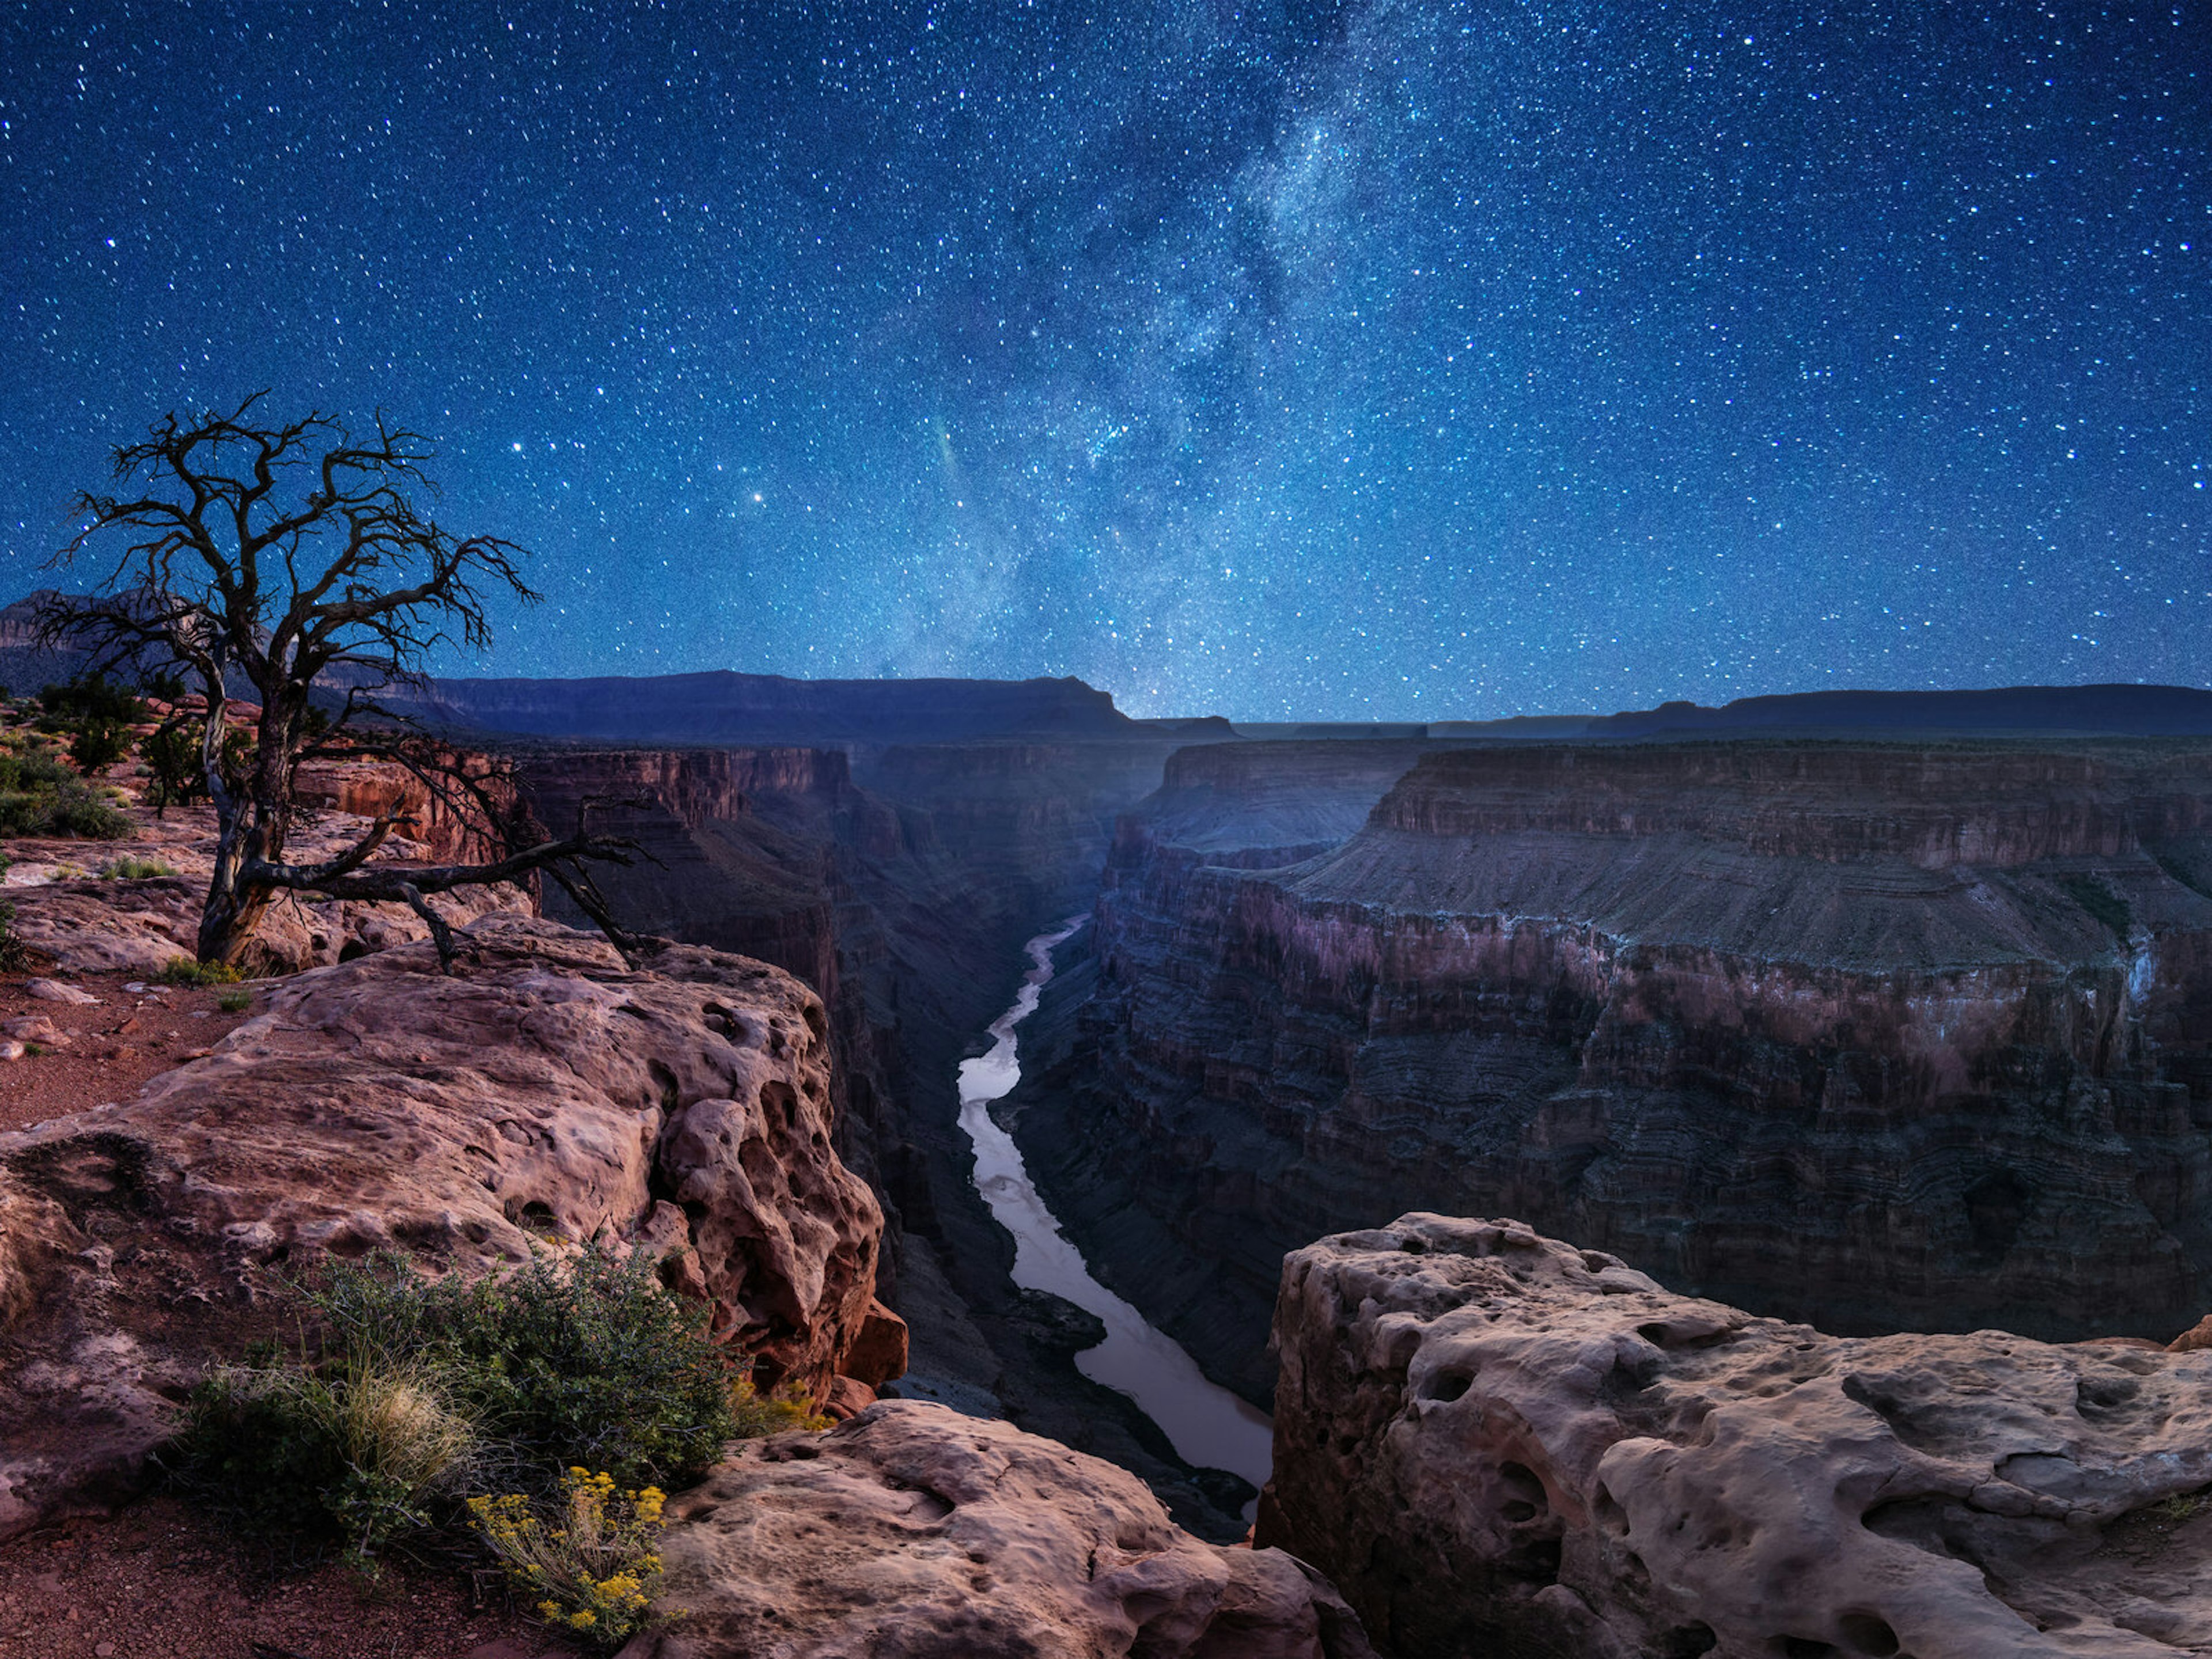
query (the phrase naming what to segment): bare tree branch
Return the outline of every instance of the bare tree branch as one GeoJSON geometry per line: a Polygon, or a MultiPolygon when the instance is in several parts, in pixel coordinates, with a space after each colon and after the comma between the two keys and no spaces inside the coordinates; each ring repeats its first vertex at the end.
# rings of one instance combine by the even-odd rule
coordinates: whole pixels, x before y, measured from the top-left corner
{"type": "Polygon", "coordinates": [[[85,492],[76,503],[84,521],[49,563],[68,568],[95,543],[125,542],[88,598],[55,599],[40,614],[40,638],[86,650],[107,668],[189,672],[204,698],[201,756],[218,821],[216,857],[198,938],[203,960],[236,961],[275,894],[307,889],[420,907],[423,895],[480,883],[533,882],[540,870],[592,893],[585,860],[627,859],[629,843],[582,834],[555,840],[522,812],[510,773],[454,755],[383,705],[377,692],[419,681],[433,653],[450,645],[481,650],[490,642],[494,602],[537,603],[520,571],[526,550],[496,535],[456,536],[418,508],[410,492],[437,497],[422,468],[434,454],[422,435],[375,414],[374,436],[357,439],[322,412],[275,424],[258,413],[259,392],[229,410],[163,416],[142,440],[113,451],[114,493],[85,492]],[[489,857],[397,875],[373,863],[398,826],[397,814],[382,814],[337,854],[306,866],[286,860],[298,769],[304,760],[348,757],[394,761],[422,786],[434,811],[467,828],[489,857]],[[261,708],[244,757],[232,742],[227,700],[248,688],[261,708]]]}

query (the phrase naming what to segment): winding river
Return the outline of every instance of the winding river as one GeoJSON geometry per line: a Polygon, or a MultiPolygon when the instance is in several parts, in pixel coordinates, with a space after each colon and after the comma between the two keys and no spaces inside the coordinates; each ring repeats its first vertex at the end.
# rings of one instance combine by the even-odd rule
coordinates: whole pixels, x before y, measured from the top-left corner
{"type": "Polygon", "coordinates": [[[1018,1286],[1049,1292],[1085,1310],[1105,1322],[1105,1341],[1077,1355],[1076,1364],[1085,1376],[1129,1397],[1161,1428],[1182,1461],[1194,1467],[1225,1469],[1259,1486],[1271,1472],[1271,1419],[1237,1395],[1211,1382],[1181,1345],[1149,1324],[1134,1307],[1097,1282],[1032,1184],[1018,1146],[989,1115],[988,1105],[1012,1090],[1020,1077],[1016,1029],[1035,1009],[1054,972],[1050,952],[1084,925],[1079,916],[1030,939],[1025,948],[1032,964],[1012,1005],[988,1029],[991,1049],[959,1066],[960,1124],[975,1148],[975,1184],[996,1218],[1014,1237],[1017,1247],[1012,1277],[1018,1286]]]}

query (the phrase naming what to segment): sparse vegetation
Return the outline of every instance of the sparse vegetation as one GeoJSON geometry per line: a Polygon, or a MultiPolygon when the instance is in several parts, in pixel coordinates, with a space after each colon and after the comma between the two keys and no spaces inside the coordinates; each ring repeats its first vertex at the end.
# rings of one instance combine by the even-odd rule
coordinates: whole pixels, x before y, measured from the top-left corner
{"type": "Polygon", "coordinates": [[[2169,1526],[2183,1525],[2212,1509],[2212,1487],[2175,1495],[2148,1506],[2145,1513],[2156,1521],[2169,1526]]]}
{"type": "Polygon", "coordinates": [[[2127,943],[2132,923],[2131,908],[2124,896],[2094,876],[2062,877],[2058,884],[2077,904],[2112,931],[2120,943],[2127,943]]]}
{"type": "Polygon", "coordinates": [[[245,1012],[250,1006],[253,997],[251,991],[240,988],[222,991],[218,996],[217,1002],[220,1011],[226,1013],[245,1012]]]}
{"type": "Polygon", "coordinates": [[[143,742],[142,751],[152,782],[148,793],[158,821],[170,805],[187,805],[207,793],[198,735],[185,720],[172,715],[143,742]]]}
{"type": "Polygon", "coordinates": [[[158,859],[143,859],[126,854],[110,860],[97,872],[100,878],[111,880],[137,880],[174,877],[179,873],[174,867],[158,859]]]}
{"type": "Polygon", "coordinates": [[[363,1569],[398,1539],[468,1521],[551,1623],[598,1644],[641,1627],[658,1562],[649,1561],[661,1490],[696,1479],[732,1438],[827,1425],[791,1391],[758,1395],[707,1334],[705,1310],[661,1288],[651,1258],[586,1248],[567,1259],[543,1254],[506,1276],[430,1280],[396,1254],[332,1265],[318,1285],[295,1287],[303,1335],[296,1355],[264,1346],[240,1364],[219,1368],[195,1391],[164,1460],[184,1487],[221,1504],[246,1526],[331,1540],[363,1569]],[[460,1502],[467,1488],[501,1494],[460,1502]]]}
{"type": "Polygon", "coordinates": [[[225,963],[202,963],[183,956],[170,958],[158,976],[161,982],[178,986],[199,987],[237,984],[244,976],[236,969],[225,963]]]}
{"type": "Polygon", "coordinates": [[[132,747],[132,738],[128,730],[118,723],[102,720],[87,720],[78,728],[70,741],[68,751],[71,763],[88,777],[125,758],[132,747]]]}
{"type": "Polygon", "coordinates": [[[611,1652],[655,1621],[649,1604],[662,1574],[656,1539],[664,1526],[664,1495],[656,1486],[620,1491],[611,1476],[577,1467],[568,1470],[549,1515],[521,1492],[469,1499],[470,1522],[506,1571],[511,1584],[547,1622],[596,1651],[611,1652]]]}
{"type": "Polygon", "coordinates": [[[15,907],[12,902],[0,901],[0,972],[13,973],[25,971],[29,966],[27,948],[15,931],[14,923],[15,907]]]}
{"type": "Polygon", "coordinates": [[[479,1445],[471,1423],[442,1399],[430,1371],[363,1352],[317,1369],[273,1360],[218,1369],[194,1392],[170,1457],[184,1480],[227,1500],[252,1528],[338,1537],[349,1561],[367,1571],[393,1538],[432,1526],[436,1500],[459,1498],[479,1445]]]}
{"type": "Polygon", "coordinates": [[[113,840],[130,831],[130,820],[110,799],[67,768],[52,747],[36,738],[0,747],[0,836],[71,836],[113,840]]]}
{"type": "Polygon", "coordinates": [[[584,1462],[625,1486],[667,1486],[696,1478],[739,1431],[730,1362],[707,1334],[704,1309],[665,1291],[649,1260],[637,1255],[623,1261],[589,1244],[566,1261],[544,1253],[507,1275],[472,1281],[428,1280],[399,1258],[386,1255],[363,1266],[338,1263],[310,1302],[334,1341],[430,1363],[466,1409],[527,1468],[547,1472],[584,1462]]]}
{"type": "Polygon", "coordinates": [[[126,725],[144,719],[145,710],[137,694],[96,674],[90,677],[44,687],[38,700],[44,714],[57,720],[126,725]]]}

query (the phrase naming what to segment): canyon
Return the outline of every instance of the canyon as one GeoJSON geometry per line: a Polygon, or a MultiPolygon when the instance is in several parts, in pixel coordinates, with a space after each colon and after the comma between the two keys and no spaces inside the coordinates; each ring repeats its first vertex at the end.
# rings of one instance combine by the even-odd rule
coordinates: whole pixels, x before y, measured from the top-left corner
{"type": "MultiPolygon", "coordinates": [[[[1154,788],[1168,756],[1189,739],[1139,727],[1109,738],[1058,738],[1024,730],[940,744],[684,748],[520,745],[509,750],[539,817],[564,828],[585,810],[593,828],[635,837],[648,857],[597,878],[626,927],[744,954],[786,968],[818,991],[829,1012],[838,1154],[876,1191],[887,1218],[878,1286],[913,1334],[903,1394],[999,1417],[1137,1472],[1199,1535],[1224,1541],[1242,1534],[1254,1487],[1237,1475],[1185,1463],[1165,1433],[1123,1394],[1085,1378],[1072,1359],[1103,1335],[1093,1316],[1054,1295],[1014,1284],[1015,1245],[975,1188],[972,1146],[959,1127],[958,1069],[1012,996],[1024,967],[1024,943],[1044,921],[1087,907],[1118,816],[1154,788]]],[[[547,914],[581,924],[560,894],[546,894],[547,914]]]]}
{"type": "MultiPolygon", "coordinates": [[[[660,1646],[765,1640],[801,1559],[838,1564],[808,1590],[814,1641],[940,1654],[982,1639],[1198,1651],[1431,1654],[2057,1653],[2061,1647],[1966,1644],[1975,1622],[2197,1640],[2194,1359],[2153,1353],[2212,1297],[2212,755],[2184,697],[2090,697],[2071,737],[2008,732],[2035,699],[1902,707],[1899,727],[1741,732],[1771,710],[1656,712],[1650,732],[1312,727],[1256,740],[1216,721],[1133,722],[1060,682],[928,690],[918,717],[875,723],[873,690],[757,690],[714,676],[708,708],[684,713],[689,680],[447,693],[436,705],[509,761],[540,819],[630,836],[644,855],[599,881],[645,955],[621,962],[553,890],[470,909],[451,982],[412,930],[307,906],[270,937],[279,987],[240,1031],[125,1103],[38,1127],[1,1145],[0,1285],[18,1358],[4,1399],[15,1526],[128,1490],[183,1378],[258,1317],[259,1280],[283,1261],[398,1244],[483,1267],[539,1231],[653,1249],[768,1377],[797,1380],[850,1420],[830,1436],[744,1449],[686,1498],[674,1589],[702,1620],[660,1646]],[[1273,1456],[1208,1457],[1173,1413],[1094,1381],[1077,1356],[1156,1326],[1273,1424],[1273,1456]],[[2170,1531],[2185,1559],[2136,1576],[2037,1573],[2110,1544],[2165,1560],[2170,1531]],[[1801,1521],[1886,1481],[1905,1498],[1832,1538],[1801,1521]],[[1887,1600],[1797,1573],[1823,1552],[1911,1591],[1887,1600]],[[760,1502],[812,1519],[799,1545],[747,1518],[760,1502]],[[1011,1235],[992,1210],[1012,1182],[1042,1219],[1011,1235]],[[604,693],[641,735],[617,741],[584,714],[604,693]],[[1769,1574],[1750,1590],[1704,1579],[1712,1557],[1769,1574]],[[1947,1388],[1993,1402],[1970,1423],[1933,1407],[1947,1388]],[[1731,1461],[1704,1451],[1705,1422],[1741,1423],[1731,1461]],[[2028,1432],[2060,1396],[2086,1428],[2028,1432]],[[878,1613],[888,1583],[914,1588],[911,1617],[878,1613]],[[1066,1271],[1021,1270],[1018,1253],[1049,1244],[1066,1271]]],[[[27,939],[65,972],[149,971],[181,935],[203,824],[184,813],[158,848],[184,874],[116,886],[39,866],[15,889],[27,939]]],[[[400,803],[390,778],[337,767],[304,780],[314,836],[400,803]]],[[[420,812],[407,846],[458,849],[453,826],[420,812]]]]}
{"type": "Polygon", "coordinates": [[[1403,1208],[1516,1216],[1697,1293],[1844,1333],[1996,1326],[2041,1337],[2173,1334],[2202,1311],[2211,1262],[2212,747],[2175,740],[1911,744],[1798,740],[1430,748],[1386,784],[1402,754],[1364,744],[1220,745],[1176,755],[1160,793],[1121,824],[1090,928],[1074,940],[1038,1018],[1032,1067],[1006,1113],[1041,1189],[1100,1272],[1228,1383],[1264,1405],[1274,1383],[1267,1326],[1282,1257],[1310,1240],[1403,1208]]]}

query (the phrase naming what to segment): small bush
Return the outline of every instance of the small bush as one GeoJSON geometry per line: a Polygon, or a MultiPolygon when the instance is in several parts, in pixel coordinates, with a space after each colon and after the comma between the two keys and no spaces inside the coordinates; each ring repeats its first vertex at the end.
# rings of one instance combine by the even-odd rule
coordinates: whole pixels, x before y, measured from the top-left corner
{"type": "Polygon", "coordinates": [[[252,993],[243,988],[222,991],[217,999],[219,1011],[228,1013],[243,1012],[250,1007],[252,999],[252,993]]]}
{"type": "Polygon", "coordinates": [[[38,793],[50,791],[72,780],[69,772],[51,752],[41,750],[0,750],[0,793],[38,793]]]}
{"type": "Polygon", "coordinates": [[[222,963],[203,963],[184,957],[170,958],[157,977],[161,982],[179,986],[200,987],[237,984],[243,977],[236,968],[222,963]]]}
{"type": "Polygon", "coordinates": [[[172,716],[144,740],[142,750],[153,781],[149,793],[158,817],[163,816],[169,804],[187,805],[207,792],[198,723],[172,716]]]}
{"type": "Polygon", "coordinates": [[[390,1540],[431,1524],[433,1501],[458,1495],[477,1447],[474,1428],[444,1401],[427,1369],[362,1356],[319,1371],[283,1364],[228,1367],[216,1370],[190,1396],[184,1430],[173,1443],[169,1457],[182,1482],[231,1502],[250,1528],[340,1538],[349,1561],[366,1570],[390,1540]]]}
{"type": "MultiPolygon", "coordinates": [[[[34,783],[28,788],[10,789],[0,776],[0,836],[46,836],[113,840],[131,832],[131,817],[79,778],[64,773],[54,785],[34,783]]],[[[19,757],[34,763],[44,757],[19,757]]]]}
{"type": "Polygon", "coordinates": [[[597,1651],[611,1652],[656,1621],[649,1605],[662,1573],[655,1543],[663,1526],[663,1493],[653,1486],[620,1491],[611,1475],[572,1467],[563,1477],[559,1494],[548,1516],[524,1493],[472,1498],[468,1504],[471,1523],[507,1575],[510,1583],[550,1625],[597,1651]]]}
{"type": "Polygon", "coordinates": [[[310,1298],[337,1342],[422,1359],[446,1380],[453,1395],[526,1468],[542,1471],[586,1462],[625,1486],[680,1485],[699,1476],[740,1431],[728,1359],[707,1334],[705,1309],[667,1293],[642,1254],[621,1261],[593,1245],[568,1261],[540,1255],[504,1277],[428,1281],[401,1259],[386,1255],[367,1265],[334,1263],[326,1287],[310,1298]]]}
{"type": "Polygon", "coordinates": [[[14,930],[15,907],[11,902],[0,902],[0,972],[24,972],[29,966],[27,947],[14,930]]]}
{"type": "Polygon", "coordinates": [[[88,678],[74,679],[64,684],[48,684],[40,694],[39,702],[46,714],[61,720],[125,724],[144,718],[143,706],[132,690],[95,675],[88,678]]]}
{"type": "Polygon", "coordinates": [[[573,1258],[538,1257],[505,1277],[429,1281],[396,1253],[331,1266],[319,1287],[296,1287],[308,1333],[297,1359],[280,1360],[272,1348],[212,1374],[190,1400],[185,1429],[163,1455],[181,1485],[225,1503],[246,1525],[336,1538],[358,1565],[399,1536],[458,1517],[461,1481],[505,1494],[469,1499],[469,1519],[515,1581],[535,1594],[541,1613],[568,1634],[611,1647],[644,1624],[658,1566],[649,1543],[659,1523],[659,1490],[699,1475],[732,1437],[828,1425],[793,1391],[756,1395],[706,1334],[705,1310],[663,1290],[644,1255],[621,1261],[590,1245],[573,1258]]]}
{"type": "Polygon", "coordinates": [[[823,1431],[831,1426],[831,1419],[813,1412],[811,1401],[800,1387],[787,1382],[767,1395],[758,1394],[749,1377],[739,1377],[732,1386],[732,1408],[736,1425],[733,1438],[750,1439],[793,1431],[823,1431]]]}
{"type": "Polygon", "coordinates": [[[88,720],[75,734],[69,745],[70,759],[81,773],[90,775],[122,759],[131,750],[131,734],[119,724],[109,720],[88,720]]]}
{"type": "Polygon", "coordinates": [[[110,800],[78,781],[61,787],[46,814],[46,834],[88,839],[115,840],[132,832],[132,820],[110,800]]]}
{"type": "Polygon", "coordinates": [[[100,878],[111,880],[134,880],[175,877],[179,872],[171,866],[160,859],[141,859],[127,855],[110,860],[97,872],[100,878]]]}

